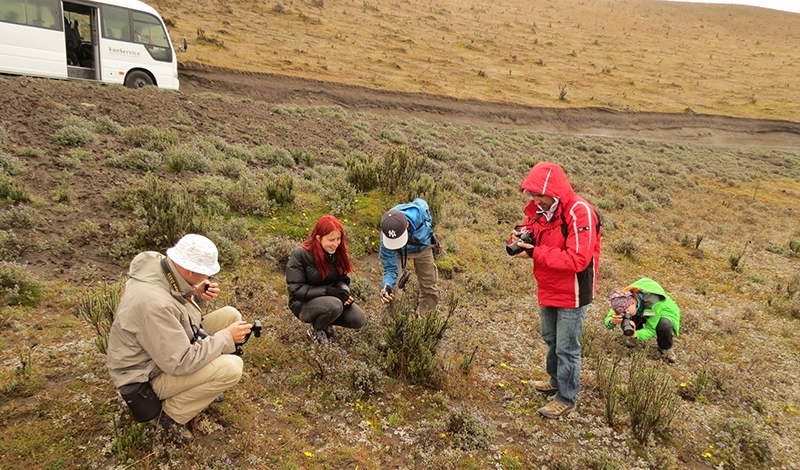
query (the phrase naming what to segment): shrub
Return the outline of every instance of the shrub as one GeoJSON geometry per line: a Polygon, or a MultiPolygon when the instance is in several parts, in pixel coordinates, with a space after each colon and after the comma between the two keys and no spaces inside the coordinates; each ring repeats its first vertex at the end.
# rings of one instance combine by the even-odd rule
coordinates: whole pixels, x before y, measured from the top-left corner
{"type": "Polygon", "coordinates": [[[30,202],[31,197],[26,188],[25,188],[14,181],[7,175],[0,173],[0,198],[6,198],[14,202],[30,202]]]}
{"type": "Polygon", "coordinates": [[[22,241],[11,231],[0,230],[0,261],[11,261],[18,260],[22,255],[26,249],[26,247],[22,241]]]}
{"type": "Polygon", "coordinates": [[[453,409],[448,419],[447,432],[453,435],[454,441],[458,448],[465,451],[478,450],[486,450],[494,437],[494,425],[477,409],[472,410],[471,409],[453,409]]]}
{"type": "Polygon", "coordinates": [[[340,218],[346,215],[353,213],[355,205],[356,194],[356,190],[343,179],[339,178],[331,179],[328,184],[324,186],[324,197],[331,214],[340,218]]]}
{"type": "Polygon", "coordinates": [[[215,169],[221,174],[227,177],[235,180],[240,178],[242,174],[246,171],[247,165],[244,161],[233,158],[227,158],[215,164],[215,169]]]}
{"type": "Polygon", "coordinates": [[[0,214],[0,228],[18,228],[35,229],[44,223],[44,219],[35,209],[30,206],[24,205],[12,205],[4,212],[0,214]]]}
{"type": "Polygon", "coordinates": [[[105,116],[101,116],[96,119],[95,130],[100,133],[108,135],[120,135],[124,127],[114,121],[110,118],[105,116]]]}
{"type": "Polygon", "coordinates": [[[299,244],[296,240],[293,240],[288,237],[276,237],[268,236],[263,244],[254,251],[254,255],[256,258],[263,256],[271,267],[278,272],[285,272],[287,263],[291,256],[292,252],[299,244]]]}
{"type": "Polygon", "coordinates": [[[41,299],[42,285],[28,272],[25,266],[12,262],[3,261],[0,265],[0,303],[8,305],[39,306],[41,299]]]}
{"type": "Polygon", "coordinates": [[[646,366],[643,362],[643,353],[634,355],[630,365],[630,376],[626,396],[633,437],[643,446],[647,446],[650,436],[655,432],[663,431],[671,422],[678,410],[679,398],[673,391],[670,376],[662,375],[658,369],[646,366]]]}
{"type": "Polygon", "coordinates": [[[263,146],[260,146],[253,149],[254,158],[259,161],[265,164],[286,167],[291,167],[295,165],[295,161],[291,154],[286,150],[280,147],[274,147],[267,145],[263,146]]]}
{"type": "Polygon", "coordinates": [[[385,129],[380,132],[380,137],[392,143],[399,145],[403,145],[407,144],[408,140],[401,130],[393,129],[385,129]]]}
{"type": "Polygon", "coordinates": [[[111,450],[115,453],[121,462],[126,463],[133,458],[134,451],[152,448],[152,438],[145,423],[132,423],[128,425],[120,427],[115,418],[113,421],[113,432],[114,440],[111,446],[111,450]]]}
{"type": "Polygon", "coordinates": [[[427,163],[427,157],[420,155],[412,155],[407,146],[402,146],[395,148],[391,147],[387,148],[378,164],[377,172],[380,186],[389,193],[393,194],[400,190],[409,188],[411,183],[419,179],[423,169],[427,163]]]}
{"type": "Polygon", "coordinates": [[[23,147],[18,150],[19,155],[31,158],[42,158],[45,152],[38,148],[28,147],[23,147]]]}
{"type": "Polygon", "coordinates": [[[2,394],[11,397],[29,397],[34,395],[48,384],[46,380],[41,374],[34,374],[32,356],[31,350],[18,347],[19,355],[19,365],[13,372],[9,380],[2,386],[2,394]]]}
{"type": "Polygon", "coordinates": [[[622,397],[622,389],[620,388],[621,376],[619,369],[619,363],[615,361],[611,361],[601,354],[598,360],[597,367],[598,389],[601,396],[604,401],[604,417],[608,425],[613,428],[614,426],[616,413],[619,402],[622,397]]]}
{"type": "Polygon", "coordinates": [[[772,450],[770,440],[770,434],[748,419],[738,418],[728,418],[720,427],[715,440],[718,444],[715,448],[716,457],[731,468],[757,468],[768,467],[772,459],[772,450]]]}
{"type": "Polygon", "coordinates": [[[343,139],[336,139],[333,144],[336,149],[343,151],[348,149],[349,145],[347,141],[343,139]]]}
{"type": "Polygon", "coordinates": [[[408,293],[400,299],[396,299],[398,311],[395,317],[384,332],[383,339],[387,347],[387,371],[391,376],[408,380],[411,384],[417,384],[430,382],[434,373],[439,344],[445,332],[450,326],[450,319],[458,305],[458,300],[455,295],[451,295],[448,314],[443,318],[439,316],[438,309],[430,310],[424,314],[418,315],[412,302],[412,296],[408,293]]]}
{"type": "Polygon", "coordinates": [[[344,373],[348,383],[352,391],[352,395],[355,400],[366,400],[376,394],[381,393],[387,378],[381,370],[381,369],[373,365],[369,365],[360,361],[354,361],[347,366],[344,373]]]}
{"type": "Polygon", "coordinates": [[[61,181],[58,186],[53,192],[53,199],[58,202],[67,203],[67,204],[72,201],[73,193],[73,189],[71,185],[66,181],[61,181]]]}
{"type": "Polygon", "coordinates": [[[264,185],[264,189],[268,198],[274,201],[279,205],[291,203],[294,201],[295,197],[293,190],[294,181],[292,175],[279,175],[274,177],[274,179],[267,179],[264,185]]]}
{"type": "Polygon", "coordinates": [[[623,239],[611,243],[612,248],[616,253],[620,254],[624,257],[632,260],[635,259],[636,254],[640,247],[634,240],[630,239],[623,239]]]}
{"type": "Polygon", "coordinates": [[[161,152],[178,143],[178,137],[177,133],[170,129],[163,129],[148,125],[125,128],[123,131],[120,139],[122,142],[131,146],[142,148],[146,150],[161,152]]]}
{"type": "Polygon", "coordinates": [[[376,161],[371,154],[366,154],[355,150],[346,157],[346,171],[345,180],[359,191],[366,192],[376,188],[379,182],[376,166],[376,161]]]}
{"type": "Polygon", "coordinates": [[[102,282],[99,287],[94,288],[90,287],[83,291],[80,297],[78,309],[79,316],[88,322],[95,330],[95,345],[102,354],[107,354],[108,336],[120,298],[123,292],[123,287],[120,283],[110,284],[102,282]]]}
{"type": "Polygon", "coordinates": [[[303,164],[309,167],[313,167],[316,162],[316,157],[309,151],[297,148],[293,148],[289,150],[289,153],[296,164],[303,164]]]}
{"type": "Polygon", "coordinates": [[[94,142],[95,138],[91,130],[84,127],[73,126],[69,126],[58,130],[53,135],[53,139],[58,144],[67,147],[82,147],[94,142]]]}
{"type": "Polygon", "coordinates": [[[135,214],[141,221],[142,225],[141,230],[136,237],[136,245],[141,248],[156,249],[163,249],[171,246],[182,236],[186,233],[204,233],[202,215],[197,199],[184,188],[164,181],[152,174],[148,174],[139,185],[128,191],[129,204],[135,214]]]}
{"type": "Polygon", "coordinates": [[[409,190],[408,199],[413,200],[417,198],[425,199],[428,204],[432,219],[432,226],[435,227],[444,219],[444,199],[443,192],[438,184],[434,182],[432,177],[427,174],[422,174],[421,177],[411,183],[409,190]]]}
{"type": "Polygon", "coordinates": [[[121,156],[116,156],[105,161],[103,165],[111,167],[137,171],[153,171],[159,168],[163,163],[163,159],[160,154],[153,151],[136,148],[121,156]]]}
{"type": "Polygon", "coordinates": [[[353,132],[353,140],[357,142],[357,143],[364,144],[370,140],[370,138],[369,134],[362,130],[358,129],[353,132]]]}
{"type": "Polygon", "coordinates": [[[0,153],[0,172],[4,173],[8,175],[16,175],[22,172],[27,162],[18,158],[4,153],[0,153]]]}

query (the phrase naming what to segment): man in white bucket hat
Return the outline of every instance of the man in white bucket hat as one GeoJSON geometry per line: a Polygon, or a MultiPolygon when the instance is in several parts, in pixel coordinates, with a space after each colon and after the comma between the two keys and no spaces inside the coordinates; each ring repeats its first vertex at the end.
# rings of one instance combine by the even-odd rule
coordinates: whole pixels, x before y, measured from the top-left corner
{"type": "Polygon", "coordinates": [[[222,393],[236,385],[242,373],[243,361],[235,354],[235,344],[241,344],[252,326],[241,320],[241,315],[235,308],[228,306],[204,315],[205,307],[221,292],[218,285],[207,278],[219,272],[218,251],[213,242],[204,236],[188,233],[163,255],[157,252],[143,252],[136,256],[131,263],[125,291],[120,300],[109,336],[107,363],[110,375],[137,421],[157,420],[174,437],[184,443],[192,441],[194,437],[185,424],[211,403],[220,399],[222,393]]]}

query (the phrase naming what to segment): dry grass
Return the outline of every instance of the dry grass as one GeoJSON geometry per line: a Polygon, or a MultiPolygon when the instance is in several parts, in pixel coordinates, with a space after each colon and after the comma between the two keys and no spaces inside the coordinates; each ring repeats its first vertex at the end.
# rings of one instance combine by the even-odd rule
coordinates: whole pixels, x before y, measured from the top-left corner
{"type": "Polygon", "coordinates": [[[457,97],[555,107],[601,106],[624,110],[709,113],[743,117],[797,120],[800,86],[795,78],[800,70],[800,15],[742,6],[694,4],[648,0],[610,2],[603,0],[510,0],[502,2],[445,0],[353,1],[286,2],[245,0],[185,3],[172,0],[153,0],[153,5],[176,26],[169,31],[176,44],[185,36],[189,41],[188,52],[178,54],[180,60],[364,86],[379,89],[432,93],[457,97]],[[196,38],[198,28],[224,44],[224,48],[196,38]],[[561,87],[567,85],[567,100],[559,100],[561,87]],[[283,13],[275,13],[275,5],[283,5],[283,13]]]}

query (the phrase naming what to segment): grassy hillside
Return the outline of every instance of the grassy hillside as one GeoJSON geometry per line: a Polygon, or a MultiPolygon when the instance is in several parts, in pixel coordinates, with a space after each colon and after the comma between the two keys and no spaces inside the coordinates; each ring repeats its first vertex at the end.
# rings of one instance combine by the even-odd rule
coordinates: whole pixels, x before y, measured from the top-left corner
{"type": "Polygon", "coordinates": [[[610,1],[598,0],[518,0],[461,2],[456,0],[353,1],[349,0],[276,1],[224,0],[188,3],[171,0],[152,0],[153,4],[172,25],[169,32],[176,44],[185,36],[190,46],[178,58],[239,69],[274,73],[359,85],[380,89],[422,92],[500,102],[512,102],[541,106],[600,106],[623,110],[679,112],[692,108],[695,112],[745,117],[798,120],[800,57],[800,15],[744,6],[690,4],[649,0],[610,1]]]}
{"type": "Polygon", "coordinates": [[[19,78],[3,80],[0,101],[0,179],[4,211],[0,216],[0,253],[3,257],[0,326],[0,451],[3,469],[131,468],[140,469],[494,468],[607,469],[654,468],[792,468],[800,424],[800,341],[797,336],[800,232],[800,155],[770,150],[735,151],[617,139],[581,138],[345,112],[337,107],[301,108],[208,94],[189,96],[169,92],[19,78]],[[264,335],[245,344],[245,375],[239,385],[192,423],[198,443],[178,448],[153,428],[134,424],[110,381],[96,342],[97,330],[81,312],[91,311],[89,301],[117,296],[129,260],[137,251],[169,247],[185,228],[206,234],[220,245],[223,270],[216,278],[224,291],[214,307],[230,304],[265,325],[264,335]],[[520,181],[539,159],[561,163],[577,192],[592,202],[603,218],[604,233],[598,297],[587,313],[579,409],[566,420],[546,421],[534,412],[547,401],[531,385],[546,376],[531,263],[507,258],[504,247],[510,229],[521,217],[520,181]],[[385,333],[377,294],[382,272],[375,253],[380,215],[389,207],[423,193],[438,210],[436,229],[448,254],[438,262],[442,281],[441,319],[452,313],[431,374],[414,384],[394,372],[377,345],[385,333]],[[306,338],[303,326],[288,312],[282,265],[289,250],[305,237],[319,215],[334,212],[345,223],[356,268],[352,289],[370,318],[365,330],[344,332],[330,347],[316,348],[306,338]],[[658,280],[673,297],[684,313],[676,365],[661,362],[653,340],[637,353],[623,347],[621,333],[602,328],[609,292],[644,276],[658,280]],[[391,192],[385,184],[359,191],[381,166],[407,149],[415,162],[407,174],[413,182],[391,192]],[[631,409],[632,397],[651,393],[673,400],[667,410],[631,409]],[[673,416],[658,433],[641,435],[633,427],[635,417],[673,416]],[[656,376],[629,378],[631,362],[656,376]],[[158,217],[158,207],[173,211],[167,224],[158,217]]]}

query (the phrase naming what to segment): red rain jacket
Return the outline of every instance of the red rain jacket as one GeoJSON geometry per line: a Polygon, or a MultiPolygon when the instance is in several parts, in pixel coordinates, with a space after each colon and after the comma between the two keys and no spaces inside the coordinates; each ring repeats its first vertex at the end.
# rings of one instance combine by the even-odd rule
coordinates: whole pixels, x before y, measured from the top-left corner
{"type": "Polygon", "coordinates": [[[561,167],[553,163],[539,162],[531,170],[522,184],[521,189],[557,198],[561,201],[549,223],[544,215],[537,217],[538,206],[531,200],[523,211],[527,217],[522,229],[533,232],[536,243],[532,256],[534,262],[533,273],[538,285],[538,302],[540,306],[566,308],[577,308],[590,303],[594,298],[599,264],[601,229],[599,220],[593,207],[584,199],[576,195],[561,167]]]}

